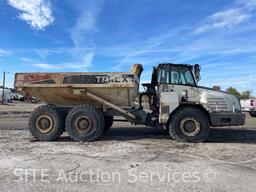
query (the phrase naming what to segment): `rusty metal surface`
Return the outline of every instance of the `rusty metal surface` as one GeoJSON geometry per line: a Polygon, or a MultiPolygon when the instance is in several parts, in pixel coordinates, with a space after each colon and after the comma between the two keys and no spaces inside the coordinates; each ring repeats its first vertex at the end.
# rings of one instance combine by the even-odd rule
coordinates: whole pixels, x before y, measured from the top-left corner
{"type": "Polygon", "coordinates": [[[26,95],[30,95],[36,97],[42,101],[57,105],[58,106],[71,106],[81,104],[90,103],[94,105],[100,105],[84,94],[83,91],[89,91],[94,94],[120,107],[129,107],[133,105],[133,101],[138,92],[139,86],[140,75],[143,69],[141,65],[135,64],[130,72],[126,72],[122,73],[118,72],[106,72],[102,73],[102,72],[97,73],[93,72],[73,73],[17,73],[15,76],[15,87],[18,91],[22,91],[26,95]]]}

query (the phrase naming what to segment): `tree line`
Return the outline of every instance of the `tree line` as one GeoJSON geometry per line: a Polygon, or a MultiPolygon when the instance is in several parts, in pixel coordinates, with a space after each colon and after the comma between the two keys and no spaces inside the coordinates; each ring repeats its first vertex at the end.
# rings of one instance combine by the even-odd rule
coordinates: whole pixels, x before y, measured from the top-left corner
{"type": "Polygon", "coordinates": [[[238,90],[232,87],[230,87],[225,90],[225,91],[230,94],[234,95],[241,99],[248,99],[252,98],[252,94],[251,91],[247,90],[240,93],[241,92],[237,91],[238,90]]]}

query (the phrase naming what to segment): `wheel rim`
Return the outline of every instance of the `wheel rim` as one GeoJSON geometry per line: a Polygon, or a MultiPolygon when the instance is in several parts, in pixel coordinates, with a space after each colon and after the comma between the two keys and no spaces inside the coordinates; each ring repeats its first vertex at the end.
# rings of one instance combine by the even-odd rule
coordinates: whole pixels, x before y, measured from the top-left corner
{"type": "Polygon", "coordinates": [[[75,121],[74,125],[76,130],[81,133],[83,134],[87,134],[88,133],[92,130],[93,124],[93,123],[89,117],[85,116],[82,116],[78,117],[75,121]]]}
{"type": "Polygon", "coordinates": [[[192,137],[190,136],[195,136],[199,133],[201,129],[200,124],[198,121],[193,118],[185,118],[181,121],[180,126],[181,130],[184,135],[188,136],[192,137]]]}
{"type": "Polygon", "coordinates": [[[51,117],[47,115],[43,115],[39,116],[36,120],[36,128],[42,133],[48,133],[53,127],[53,121],[51,117]]]}

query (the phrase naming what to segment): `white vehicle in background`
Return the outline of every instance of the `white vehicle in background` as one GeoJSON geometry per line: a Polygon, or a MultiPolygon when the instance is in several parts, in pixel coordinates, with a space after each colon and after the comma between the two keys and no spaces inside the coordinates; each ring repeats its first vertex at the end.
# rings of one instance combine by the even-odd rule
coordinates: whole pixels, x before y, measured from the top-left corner
{"type": "Polygon", "coordinates": [[[24,101],[24,96],[22,94],[16,93],[12,93],[11,98],[12,96],[12,100],[17,101],[24,101]]]}
{"type": "MultiPolygon", "coordinates": [[[[11,100],[11,90],[6,88],[4,90],[4,103],[10,102],[11,100]]],[[[2,102],[3,89],[1,87],[0,92],[0,101],[2,102]]]]}
{"type": "Polygon", "coordinates": [[[242,99],[241,102],[242,111],[247,112],[249,112],[252,117],[256,117],[256,99],[242,99]]]}

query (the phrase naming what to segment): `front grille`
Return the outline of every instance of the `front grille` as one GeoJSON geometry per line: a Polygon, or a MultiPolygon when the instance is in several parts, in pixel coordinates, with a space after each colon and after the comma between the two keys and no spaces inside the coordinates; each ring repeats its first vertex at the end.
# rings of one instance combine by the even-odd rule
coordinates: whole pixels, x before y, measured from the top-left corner
{"type": "Polygon", "coordinates": [[[224,99],[225,98],[207,98],[207,107],[212,110],[215,111],[226,111],[228,108],[226,103],[224,99]]]}

